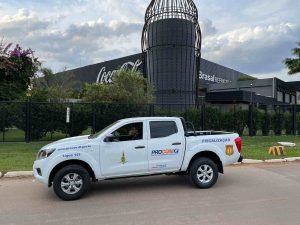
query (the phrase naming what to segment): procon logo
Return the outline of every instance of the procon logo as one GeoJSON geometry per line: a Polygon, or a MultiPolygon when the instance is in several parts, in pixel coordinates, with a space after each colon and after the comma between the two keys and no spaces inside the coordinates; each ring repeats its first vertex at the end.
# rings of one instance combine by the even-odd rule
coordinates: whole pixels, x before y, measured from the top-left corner
{"type": "Polygon", "coordinates": [[[177,155],[179,153],[179,149],[164,149],[162,150],[152,150],[152,156],[168,155],[177,155]]]}

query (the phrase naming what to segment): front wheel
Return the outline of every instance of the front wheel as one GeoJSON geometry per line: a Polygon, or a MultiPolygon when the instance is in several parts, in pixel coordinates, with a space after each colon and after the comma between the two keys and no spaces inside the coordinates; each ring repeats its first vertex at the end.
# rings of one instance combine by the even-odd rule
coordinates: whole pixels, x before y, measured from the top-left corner
{"type": "Polygon", "coordinates": [[[217,166],[211,159],[207,158],[198,158],[192,163],[189,174],[191,182],[197,187],[202,189],[206,189],[211,187],[217,182],[218,176],[218,170],[217,166]]]}
{"type": "Polygon", "coordinates": [[[62,169],[58,171],[54,178],[53,183],[53,189],[57,196],[63,200],[69,201],[72,200],[76,200],[82,197],[87,191],[89,187],[90,183],[90,176],[86,169],[81,166],[77,165],[72,165],[64,167],[62,169]]]}

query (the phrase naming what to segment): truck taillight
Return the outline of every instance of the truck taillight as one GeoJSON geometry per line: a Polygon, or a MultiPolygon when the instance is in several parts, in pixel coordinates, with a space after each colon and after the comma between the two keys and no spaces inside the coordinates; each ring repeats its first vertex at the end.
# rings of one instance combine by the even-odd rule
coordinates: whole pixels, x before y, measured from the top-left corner
{"type": "Polygon", "coordinates": [[[239,137],[235,139],[235,143],[239,152],[240,153],[242,149],[242,139],[239,137]]]}

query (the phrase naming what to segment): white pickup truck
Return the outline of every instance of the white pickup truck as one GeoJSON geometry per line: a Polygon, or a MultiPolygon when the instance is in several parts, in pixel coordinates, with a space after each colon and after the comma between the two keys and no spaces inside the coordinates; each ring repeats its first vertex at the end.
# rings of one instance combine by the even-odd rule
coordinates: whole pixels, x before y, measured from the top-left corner
{"type": "Polygon", "coordinates": [[[186,122],[182,118],[168,117],[144,117],[138,118],[122,119],[112,124],[94,135],[69,138],[54,142],[45,146],[39,151],[33,166],[35,178],[49,187],[53,186],[55,192],[62,200],[76,200],[83,196],[88,189],[91,181],[162,174],[187,174],[194,185],[199,188],[210,188],[215,184],[218,178],[218,173],[223,173],[223,166],[229,165],[242,160],[241,153],[242,141],[238,134],[232,133],[209,131],[188,131],[186,122]]]}

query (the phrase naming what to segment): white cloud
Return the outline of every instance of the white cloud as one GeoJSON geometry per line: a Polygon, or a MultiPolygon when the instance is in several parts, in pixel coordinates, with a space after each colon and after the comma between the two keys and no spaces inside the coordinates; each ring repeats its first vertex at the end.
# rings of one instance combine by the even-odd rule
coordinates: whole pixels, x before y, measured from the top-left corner
{"type": "Polygon", "coordinates": [[[299,81],[300,79],[300,74],[290,75],[288,75],[288,71],[287,69],[283,69],[275,72],[266,73],[252,74],[252,76],[259,78],[271,78],[276,77],[282,80],[287,81],[299,81]]]}
{"type": "MultiPolygon", "coordinates": [[[[4,37],[6,42],[20,43],[23,47],[30,47],[36,51],[36,55],[45,61],[46,65],[56,70],[65,66],[72,68],[137,53],[141,51],[140,41],[144,19],[144,13],[150,1],[138,0],[74,0],[70,1],[62,0],[27,1],[3,0],[0,4],[0,38],[4,37]]],[[[195,1],[199,10],[200,23],[203,35],[203,57],[229,67],[240,70],[242,72],[259,76],[282,74],[286,73],[282,60],[290,55],[292,49],[299,40],[300,34],[298,10],[300,6],[299,0],[279,0],[275,2],[271,0],[245,0],[241,1],[229,0],[212,1],[208,0],[195,1]]]]}
{"type": "Polygon", "coordinates": [[[40,18],[36,12],[20,9],[16,15],[0,17],[0,34],[5,34],[5,40],[8,42],[20,43],[23,47],[31,47],[45,64],[52,67],[56,70],[65,67],[72,68],[93,63],[96,63],[94,59],[108,60],[120,56],[125,56],[131,53],[136,53],[137,49],[134,42],[131,40],[136,40],[142,31],[143,24],[126,22],[117,20],[113,20],[106,23],[100,18],[90,21],[84,21],[78,24],[70,24],[64,29],[57,29],[54,23],[50,23],[44,18],[40,18]]]}
{"type": "Polygon", "coordinates": [[[209,36],[213,35],[217,33],[217,29],[216,28],[213,24],[211,20],[207,19],[204,20],[199,22],[201,28],[202,34],[205,38],[205,36],[209,36]]]}
{"type": "Polygon", "coordinates": [[[0,33],[4,35],[4,36],[13,37],[17,35],[23,36],[26,35],[31,32],[38,30],[46,29],[50,24],[50,22],[46,20],[41,20],[35,12],[27,10],[28,9],[21,9],[19,10],[18,10],[17,14],[10,16],[6,15],[0,19],[0,33]]]}
{"type": "Polygon", "coordinates": [[[291,23],[283,23],[277,24],[271,24],[267,26],[256,26],[240,28],[223,34],[218,34],[204,39],[204,56],[217,62],[250,74],[266,73],[280,71],[284,68],[282,61],[284,58],[290,55],[290,51],[295,45],[300,35],[300,30],[299,26],[291,23]]]}

